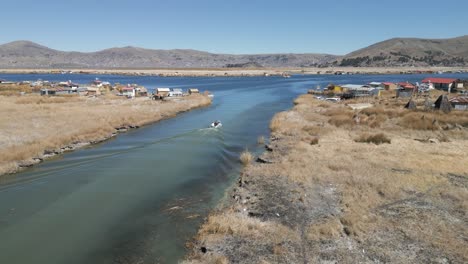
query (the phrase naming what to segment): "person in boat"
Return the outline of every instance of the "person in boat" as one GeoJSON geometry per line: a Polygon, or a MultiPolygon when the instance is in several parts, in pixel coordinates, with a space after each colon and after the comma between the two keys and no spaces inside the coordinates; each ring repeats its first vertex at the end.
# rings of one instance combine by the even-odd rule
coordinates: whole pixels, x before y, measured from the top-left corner
{"type": "Polygon", "coordinates": [[[219,122],[221,121],[217,120],[213,122],[214,126],[217,126],[221,123],[219,122]]]}

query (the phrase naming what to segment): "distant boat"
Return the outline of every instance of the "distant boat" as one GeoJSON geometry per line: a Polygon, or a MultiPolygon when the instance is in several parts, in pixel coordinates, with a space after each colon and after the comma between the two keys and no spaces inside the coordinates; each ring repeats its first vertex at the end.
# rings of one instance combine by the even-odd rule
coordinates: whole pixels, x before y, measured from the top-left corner
{"type": "Polygon", "coordinates": [[[215,121],[212,123],[211,123],[210,127],[213,128],[218,128],[222,126],[222,125],[221,121],[217,120],[215,121]]]}

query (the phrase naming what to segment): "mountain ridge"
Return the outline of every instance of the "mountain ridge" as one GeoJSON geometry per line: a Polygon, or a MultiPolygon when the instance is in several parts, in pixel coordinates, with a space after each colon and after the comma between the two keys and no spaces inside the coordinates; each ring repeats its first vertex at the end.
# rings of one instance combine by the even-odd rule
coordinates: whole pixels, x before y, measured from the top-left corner
{"type": "Polygon", "coordinates": [[[115,47],[92,52],[66,51],[55,50],[39,44],[29,41],[20,40],[0,45],[0,68],[73,68],[148,68],[152,67],[169,68],[212,68],[227,67],[230,65],[251,65],[252,62],[262,67],[290,67],[313,66],[319,65],[337,59],[338,56],[327,54],[296,54],[292,53],[276,54],[248,54],[244,55],[224,54],[218,54],[190,49],[173,49],[169,50],[155,49],[150,49],[130,46],[122,47],[115,47]]]}
{"type": "Polygon", "coordinates": [[[394,38],[382,41],[352,52],[342,57],[338,64],[341,66],[461,66],[468,65],[468,35],[458,37],[442,39],[406,38],[394,38]]]}
{"type": "Polygon", "coordinates": [[[401,38],[394,38],[382,41],[352,52],[343,56],[329,54],[311,53],[280,53],[258,54],[219,54],[190,49],[152,49],[130,46],[110,48],[92,52],[66,51],[56,50],[28,40],[19,40],[0,45],[0,68],[118,68],[218,68],[241,67],[315,67],[338,66],[371,67],[412,66],[468,66],[468,35],[458,37],[445,39],[401,38]]]}

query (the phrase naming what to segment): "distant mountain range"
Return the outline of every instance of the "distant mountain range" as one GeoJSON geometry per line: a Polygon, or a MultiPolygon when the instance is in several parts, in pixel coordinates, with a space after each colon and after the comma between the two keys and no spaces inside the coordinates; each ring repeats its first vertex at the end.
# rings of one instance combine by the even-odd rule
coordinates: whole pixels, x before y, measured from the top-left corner
{"type": "Polygon", "coordinates": [[[112,48],[94,52],[68,52],[55,50],[29,41],[16,41],[0,45],[0,68],[232,68],[291,67],[354,66],[459,66],[468,65],[468,36],[449,39],[430,39],[398,38],[387,40],[353,52],[344,56],[325,54],[268,54],[246,55],[217,54],[194,50],[175,49],[171,50],[156,50],[133,47],[112,48]]]}
{"type": "Polygon", "coordinates": [[[243,55],[215,54],[201,51],[177,49],[171,50],[155,50],[133,47],[111,48],[96,52],[67,52],[55,50],[29,41],[14,41],[0,46],[0,68],[211,68],[234,67],[303,67],[321,65],[330,61],[336,60],[338,56],[323,54],[277,54],[243,55]]]}
{"type": "Polygon", "coordinates": [[[468,65],[468,36],[446,39],[428,39],[406,38],[395,38],[374,44],[370,46],[353,52],[346,55],[335,63],[344,66],[436,66],[464,66],[468,65]]]}

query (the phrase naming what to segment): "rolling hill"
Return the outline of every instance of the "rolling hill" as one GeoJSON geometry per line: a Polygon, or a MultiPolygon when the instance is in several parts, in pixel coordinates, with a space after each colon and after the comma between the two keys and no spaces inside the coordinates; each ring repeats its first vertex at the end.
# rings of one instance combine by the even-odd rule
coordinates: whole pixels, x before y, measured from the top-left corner
{"type": "Polygon", "coordinates": [[[29,41],[16,41],[9,43],[0,45],[0,68],[210,68],[233,67],[291,67],[314,66],[321,65],[328,62],[336,60],[338,56],[323,54],[270,54],[248,55],[215,54],[201,51],[176,49],[172,50],[154,50],[135,47],[109,48],[101,51],[85,53],[83,52],[67,52],[55,50],[29,41]]]}
{"type": "Polygon", "coordinates": [[[468,66],[468,35],[460,37],[448,39],[395,38],[377,43],[365,48],[354,51],[344,56],[308,53],[304,54],[263,54],[245,55],[217,54],[201,51],[186,49],[156,50],[127,46],[129,47],[112,48],[94,52],[68,52],[56,50],[28,41],[16,41],[0,45],[0,68],[138,68],[231,68],[292,67],[337,66],[374,67],[403,66],[468,66]]]}
{"type": "Polygon", "coordinates": [[[395,38],[374,44],[368,47],[352,52],[348,54],[338,61],[339,65],[344,66],[436,66],[461,66],[468,65],[468,35],[460,37],[447,39],[428,39],[406,38],[395,38]]]}

